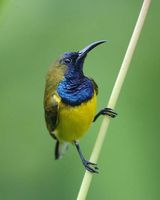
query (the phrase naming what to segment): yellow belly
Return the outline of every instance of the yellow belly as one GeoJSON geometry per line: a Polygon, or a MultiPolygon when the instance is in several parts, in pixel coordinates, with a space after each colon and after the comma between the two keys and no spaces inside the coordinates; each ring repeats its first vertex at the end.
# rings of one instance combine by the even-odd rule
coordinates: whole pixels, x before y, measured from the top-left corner
{"type": "Polygon", "coordinates": [[[59,109],[58,124],[56,130],[56,135],[60,141],[61,140],[71,142],[75,140],[77,140],[84,135],[87,130],[92,122],[94,118],[96,109],[96,94],[95,94],[92,99],[88,101],[81,104],[82,105],[71,107],[73,106],[68,106],[64,104],[61,102],[59,102],[59,109]]]}

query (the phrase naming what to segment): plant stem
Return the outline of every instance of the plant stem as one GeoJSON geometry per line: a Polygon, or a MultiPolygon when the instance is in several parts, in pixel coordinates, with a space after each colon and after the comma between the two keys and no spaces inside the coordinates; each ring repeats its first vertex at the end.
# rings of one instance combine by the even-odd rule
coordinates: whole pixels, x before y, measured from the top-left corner
{"type": "MultiPolygon", "coordinates": [[[[133,33],[131,37],[130,42],[128,47],[123,61],[117,78],[113,89],[110,97],[109,102],[107,107],[114,109],[115,106],[120,93],[121,89],[127,73],[128,69],[134,53],[136,45],[138,40],[144,23],[150,4],[151,0],[144,0],[139,16],[134,29],[133,33]]],[[[107,132],[110,121],[110,117],[104,117],[99,131],[93,151],[91,155],[90,161],[93,162],[97,162],[103,143],[105,136],[107,132]]],[[[93,175],[93,174],[87,171],[86,170],[77,199],[78,200],[85,200],[88,192],[93,175]]]]}

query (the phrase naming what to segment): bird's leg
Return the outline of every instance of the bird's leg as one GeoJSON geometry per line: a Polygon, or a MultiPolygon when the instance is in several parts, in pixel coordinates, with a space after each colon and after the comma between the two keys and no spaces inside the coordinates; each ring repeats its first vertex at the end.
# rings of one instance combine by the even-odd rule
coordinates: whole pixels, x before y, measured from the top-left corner
{"type": "Polygon", "coordinates": [[[55,132],[49,132],[51,136],[54,140],[57,140],[57,138],[54,133],[55,132]]]}
{"type": "Polygon", "coordinates": [[[97,164],[87,161],[84,157],[81,151],[79,143],[76,141],[74,141],[74,143],[78,152],[80,157],[83,164],[86,169],[87,170],[92,173],[98,173],[98,169],[97,164]]]}
{"type": "Polygon", "coordinates": [[[118,113],[114,112],[111,108],[105,108],[101,110],[96,114],[96,116],[94,118],[93,122],[95,122],[97,118],[101,115],[107,115],[113,118],[115,118],[117,114],[118,113]]]}

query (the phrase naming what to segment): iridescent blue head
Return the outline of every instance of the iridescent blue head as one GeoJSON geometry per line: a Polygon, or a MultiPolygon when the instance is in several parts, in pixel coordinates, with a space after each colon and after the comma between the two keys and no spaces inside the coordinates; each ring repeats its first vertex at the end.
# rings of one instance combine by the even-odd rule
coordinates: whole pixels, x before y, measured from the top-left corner
{"type": "Polygon", "coordinates": [[[99,45],[107,41],[103,40],[101,40],[93,43],[87,46],[83,49],[81,51],[75,52],[68,52],[64,53],[59,62],[60,62],[61,65],[65,65],[66,69],[66,70],[64,74],[64,78],[60,83],[57,88],[57,91],[61,98],[64,103],[75,106],[80,104],[85,101],[90,100],[94,93],[93,82],[83,74],[83,67],[84,61],[88,53],[89,52],[94,48],[99,45]]]}

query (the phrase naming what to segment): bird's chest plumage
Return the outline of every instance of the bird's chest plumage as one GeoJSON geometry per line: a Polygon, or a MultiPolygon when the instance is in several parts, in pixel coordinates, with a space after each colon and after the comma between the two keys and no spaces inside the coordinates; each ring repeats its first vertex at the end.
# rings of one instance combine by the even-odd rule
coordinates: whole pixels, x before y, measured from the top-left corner
{"type": "Polygon", "coordinates": [[[57,94],[60,98],[59,105],[58,118],[58,122],[57,127],[55,133],[59,140],[63,140],[71,142],[72,141],[79,139],[87,130],[92,122],[94,118],[96,107],[96,95],[93,86],[92,81],[86,77],[84,77],[80,79],[73,79],[69,80],[69,81],[65,79],[58,85],[57,90],[57,94]]]}
{"type": "Polygon", "coordinates": [[[59,103],[59,109],[58,124],[56,130],[56,134],[60,141],[61,140],[68,141],[70,142],[78,139],[83,136],[89,127],[93,120],[95,115],[96,107],[96,94],[94,94],[92,98],[89,100],[77,106],[71,106],[64,104],[61,100],[59,103]]]}
{"type": "Polygon", "coordinates": [[[87,101],[92,98],[94,94],[94,90],[93,85],[91,80],[86,77],[81,78],[73,77],[73,78],[69,80],[65,79],[58,85],[57,90],[58,93],[64,103],[72,106],[76,106],[81,104],[83,102],[87,101]]]}

